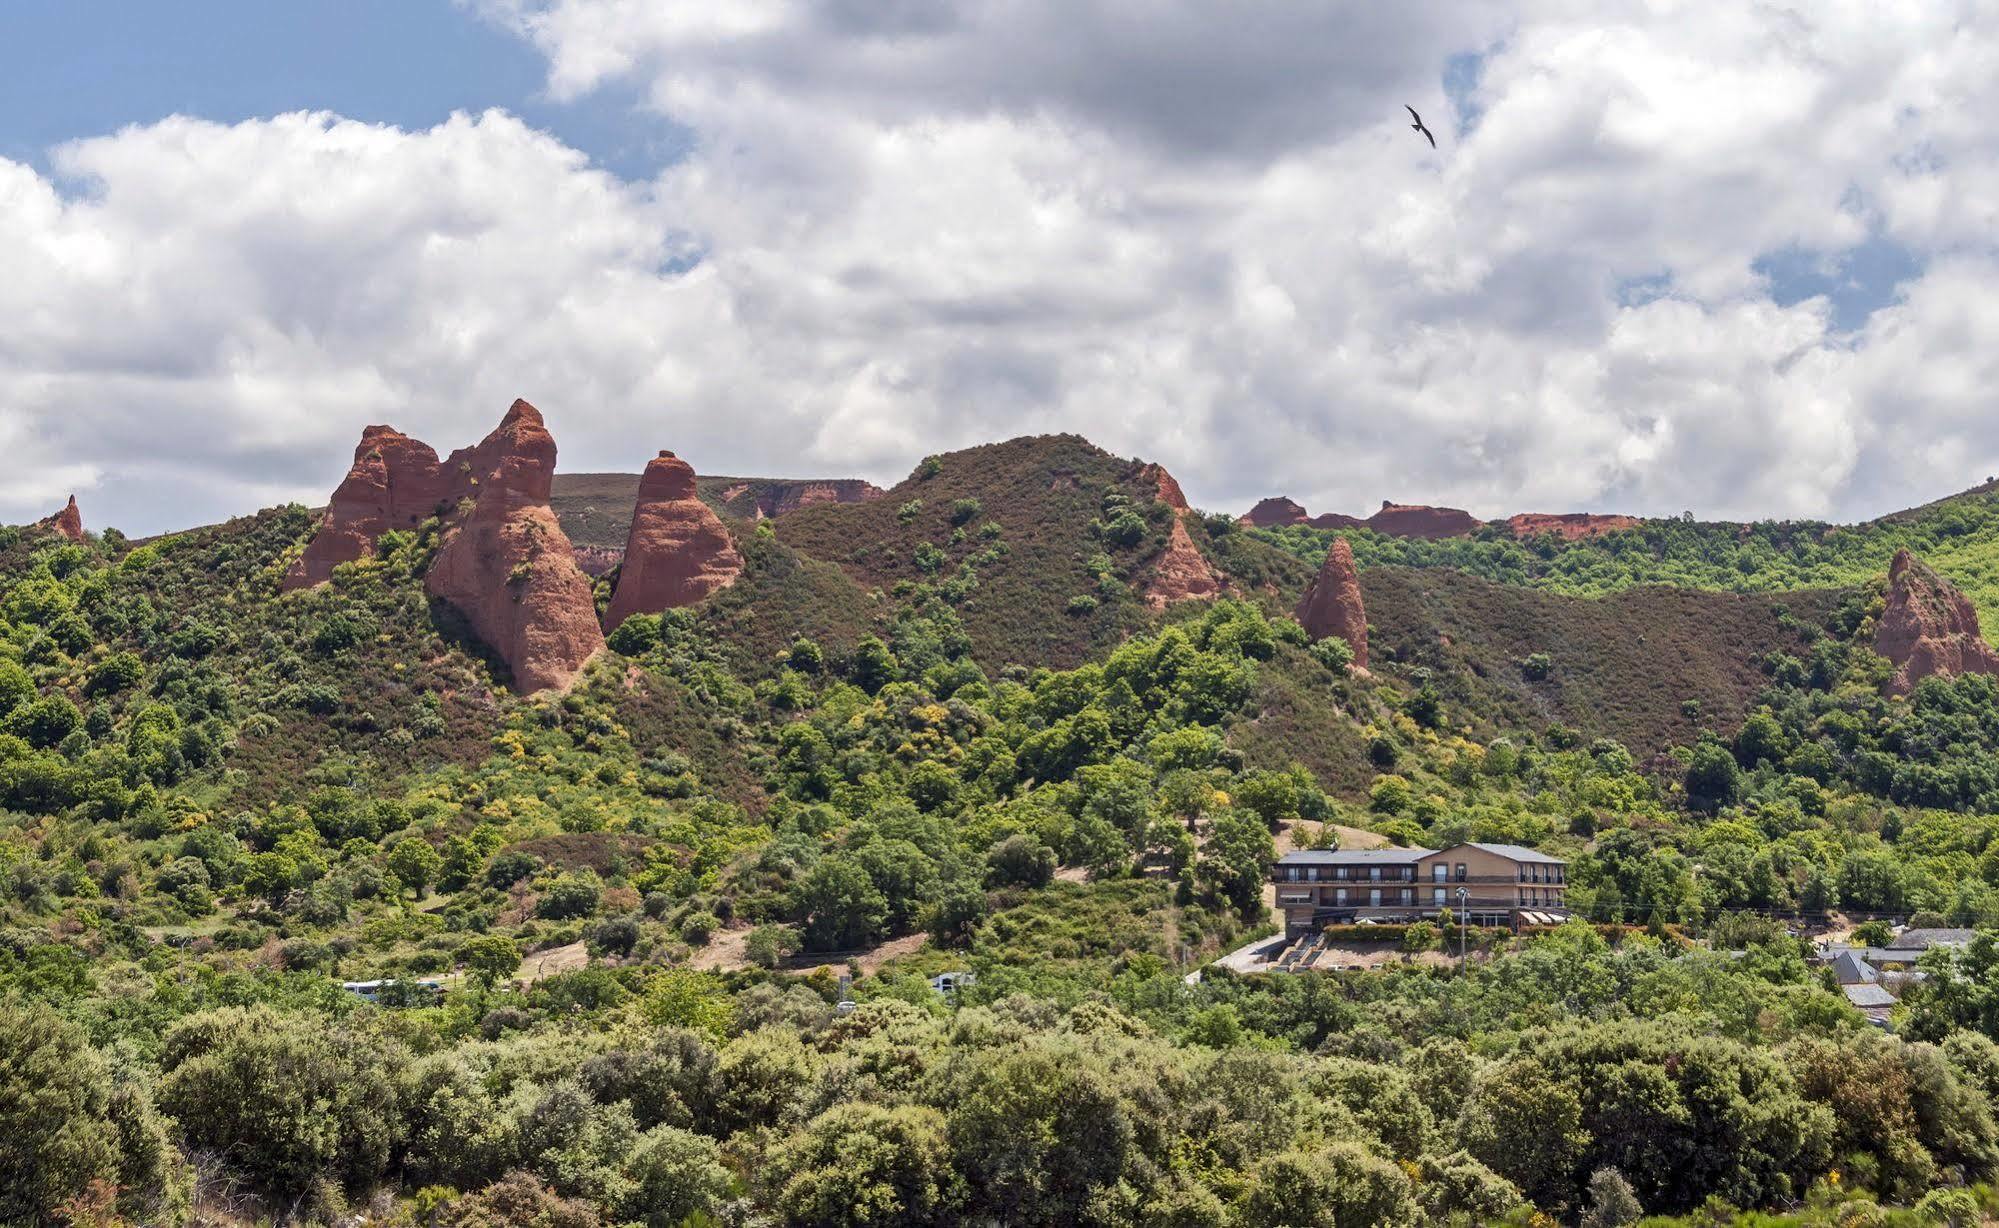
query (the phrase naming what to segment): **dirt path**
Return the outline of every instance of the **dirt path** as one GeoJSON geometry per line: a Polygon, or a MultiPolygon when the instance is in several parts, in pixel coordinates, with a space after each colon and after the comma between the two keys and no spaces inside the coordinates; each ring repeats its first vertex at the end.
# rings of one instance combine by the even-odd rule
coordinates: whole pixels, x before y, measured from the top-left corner
{"type": "Polygon", "coordinates": [[[716,931],[708,943],[694,950],[688,965],[697,970],[710,971],[733,970],[747,967],[746,944],[753,927],[744,926],[716,931]]]}
{"type": "Polygon", "coordinates": [[[514,978],[524,984],[532,984],[542,979],[563,973],[577,970],[587,966],[589,958],[585,942],[578,942],[527,955],[514,978]]]}

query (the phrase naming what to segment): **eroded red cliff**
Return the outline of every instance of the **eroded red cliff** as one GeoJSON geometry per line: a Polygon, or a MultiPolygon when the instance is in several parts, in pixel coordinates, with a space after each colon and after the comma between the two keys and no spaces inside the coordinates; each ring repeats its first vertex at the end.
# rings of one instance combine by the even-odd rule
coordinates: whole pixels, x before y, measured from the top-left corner
{"type": "Polygon", "coordinates": [[[1932,675],[1999,674],[1999,653],[1983,638],[1976,609],[1957,587],[1904,549],[1897,552],[1891,564],[1886,604],[1877,626],[1874,649],[1895,664],[1896,670],[1887,687],[1892,694],[1909,694],[1921,680],[1932,675]]]}
{"type": "Polygon", "coordinates": [[[612,630],[634,613],[652,613],[694,604],[734,582],[743,570],[743,561],[722,521],[696,494],[696,475],[689,464],[664,450],[647,467],[642,478],[617,585],[603,624],[612,630]]]}
{"type": "Polygon", "coordinates": [[[1516,537],[1529,538],[1552,532],[1567,541],[1577,541],[1621,530],[1639,527],[1643,522],[1638,518],[1626,515],[1582,513],[1552,514],[1523,513],[1509,517],[1505,523],[1516,537]]]}
{"type": "Polygon", "coordinates": [[[1302,597],[1295,611],[1295,617],[1314,640],[1338,635],[1354,649],[1354,666],[1365,669],[1368,663],[1367,620],[1352,551],[1345,538],[1335,538],[1317,576],[1302,597]]]}
{"type": "Polygon", "coordinates": [[[557,448],[537,409],[517,399],[495,430],[475,446],[456,450],[441,464],[432,448],[387,426],[366,429],[352,467],[329,503],[317,534],[284,580],[287,588],[309,587],[329,579],[335,566],[371,555],[383,531],[415,527],[434,514],[444,517],[444,536],[425,578],[426,591],[460,611],[476,635],[506,663],[522,693],[566,688],[602,643],[590,584],[547,502],[557,448]]]}
{"type": "Polygon", "coordinates": [[[387,530],[414,527],[444,510],[448,502],[446,481],[434,449],[386,425],[366,426],[349,471],[332,495],[315,536],[284,578],[286,590],[313,586],[330,580],[334,567],[372,555],[376,540],[387,530]]]}
{"type": "Polygon", "coordinates": [[[1381,509],[1367,519],[1366,525],[1374,531],[1394,536],[1431,540],[1470,535],[1482,523],[1462,509],[1421,505],[1402,505],[1384,501],[1381,509]]]}
{"type": "Polygon", "coordinates": [[[68,499],[66,506],[59,512],[36,522],[36,527],[52,532],[72,542],[81,543],[86,539],[78,505],[73,494],[68,499]]]}
{"type": "Polygon", "coordinates": [[[1306,508],[1287,497],[1268,497],[1260,501],[1246,514],[1241,518],[1241,522],[1256,527],[1274,527],[1307,522],[1306,508]]]}

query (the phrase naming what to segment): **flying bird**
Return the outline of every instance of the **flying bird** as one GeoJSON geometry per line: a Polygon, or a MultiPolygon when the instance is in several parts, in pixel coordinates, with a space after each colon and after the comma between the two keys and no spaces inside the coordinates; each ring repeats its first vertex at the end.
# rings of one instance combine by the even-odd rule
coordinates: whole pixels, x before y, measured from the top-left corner
{"type": "Polygon", "coordinates": [[[1405,104],[1405,109],[1408,110],[1413,119],[1412,128],[1422,133],[1428,140],[1433,149],[1437,147],[1434,136],[1424,124],[1420,116],[1413,108],[1405,104]]]}

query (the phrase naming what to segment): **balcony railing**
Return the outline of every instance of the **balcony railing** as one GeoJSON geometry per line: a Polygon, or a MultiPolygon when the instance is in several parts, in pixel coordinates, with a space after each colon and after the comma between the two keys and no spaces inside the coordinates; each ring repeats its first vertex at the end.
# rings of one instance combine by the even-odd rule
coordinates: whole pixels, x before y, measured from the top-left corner
{"type": "Polygon", "coordinates": [[[1565,879],[1521,877],[1510,875],[1470,875],[1439,880],[1433,877],[1403,877],[1385,876],[1379,879],[1360,877],[1337,878],[1323,873],[1318,878],[1302,877],[1294,879],[1288,876],[1288,868],[1281,867],[1271,881],[1286,886],[1307,886],[1326,885],[1354,887],[1389,886],[1453,887],[1457,885],[1489,885],[1512,884],[1531,886],[1566,886],[1565,879]]]}

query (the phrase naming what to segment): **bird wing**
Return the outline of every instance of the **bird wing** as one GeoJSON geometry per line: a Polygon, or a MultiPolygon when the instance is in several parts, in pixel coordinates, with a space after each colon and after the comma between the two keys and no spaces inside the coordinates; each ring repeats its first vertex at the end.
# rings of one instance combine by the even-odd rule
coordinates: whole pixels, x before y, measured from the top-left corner
{"type": "Polygon", "coordinates": [[[1429,141],[1433,149],[1437,148],[1433,133],[1425,127],[1421,129],[1423,133],[1429,141]]]}
{"type": "Polygon", "coordinates": [[[1416,112],[1412,106],[1405,104],[1405,109],[1408,110],[1412,117],[1419,126],[1422,123],[1420,115],[1416,112]]]}

